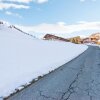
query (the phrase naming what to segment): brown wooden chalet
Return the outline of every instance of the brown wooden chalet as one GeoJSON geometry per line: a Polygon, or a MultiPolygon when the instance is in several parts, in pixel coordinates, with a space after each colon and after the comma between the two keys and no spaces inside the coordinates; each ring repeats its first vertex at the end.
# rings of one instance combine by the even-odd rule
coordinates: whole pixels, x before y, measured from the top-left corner
{"type": "Polygon", "coordinates": [[[46,34],[44,37],[45,40],[58,40],[62,41],[69,42],[69,40],[61,37],[49,34],[46,34]]]}

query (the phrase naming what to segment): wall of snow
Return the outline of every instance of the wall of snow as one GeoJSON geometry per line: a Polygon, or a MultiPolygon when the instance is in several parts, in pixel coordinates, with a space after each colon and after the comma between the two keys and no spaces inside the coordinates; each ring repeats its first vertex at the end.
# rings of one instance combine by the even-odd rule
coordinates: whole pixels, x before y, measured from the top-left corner
{"type": "Polygon", "coordinates": [[[22,85],[29,82],[33,79],[39,76],[47,73],[50,71],[55,69],[71,60],[79,55],[87,49],[87,46],[83,45],[79,45],[75,44],[62,42],[50,41],[46,41],[42,40],[34,39],[14,29],[11,29],[4,26],[0,26],[0,97],[8,96],[11,93],[17,88],[22,85]]]}

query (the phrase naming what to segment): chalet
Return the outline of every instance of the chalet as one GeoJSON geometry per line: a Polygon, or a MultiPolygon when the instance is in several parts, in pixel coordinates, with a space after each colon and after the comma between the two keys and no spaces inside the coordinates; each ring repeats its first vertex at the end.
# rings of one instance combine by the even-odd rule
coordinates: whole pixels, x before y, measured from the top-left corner
{"type": "Polygon", "coordinates": [[[84,43],[91,43],[91,39],[89,38],[85,38],[81,41],[84,43]]]}
{"type": "Polygon", "coordinates": [[[62,41],[69,42],[69,40],[64,38],[53,35],[49,34],[46,34],[43,39],[46,40],[57,40],[62,41]]]}

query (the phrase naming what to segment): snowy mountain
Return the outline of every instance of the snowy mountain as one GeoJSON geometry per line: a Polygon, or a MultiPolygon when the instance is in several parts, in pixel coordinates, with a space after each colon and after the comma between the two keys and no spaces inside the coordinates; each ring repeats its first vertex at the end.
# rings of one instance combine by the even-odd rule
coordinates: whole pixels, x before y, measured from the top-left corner
{"type": "Polygon", "coordinates": [[[0,22],[0,97],[5,97],[9,95],[15,91],[13,90],[20,88],[21,85],[28,84],[31,80],[43,75],[57,68],[62,65],[71,60],[79,55],[87,49],[87,46],[83,45],[78,45],[70,43],[51,41],[46,41],[37,39],[16,28],[15,26],[11,26],[2,22],[0,22]]]}

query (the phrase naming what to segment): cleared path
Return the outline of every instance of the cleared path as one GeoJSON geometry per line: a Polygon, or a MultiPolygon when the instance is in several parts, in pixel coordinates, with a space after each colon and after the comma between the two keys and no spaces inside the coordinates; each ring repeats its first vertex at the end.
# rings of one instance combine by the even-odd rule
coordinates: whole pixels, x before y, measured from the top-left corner
{"type": "Polygon", "coordinates": [[[8,100],[100,100],[100,48],[98,47],[88,47],[90,48],[81,55],[75,59],[57,69],[53,72],[44,77],[37,82],[33,84],[27,88],[12,96],[7,99],[8,100]]]}

